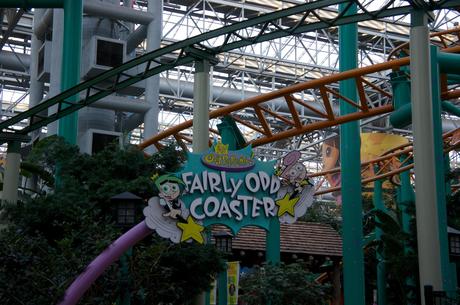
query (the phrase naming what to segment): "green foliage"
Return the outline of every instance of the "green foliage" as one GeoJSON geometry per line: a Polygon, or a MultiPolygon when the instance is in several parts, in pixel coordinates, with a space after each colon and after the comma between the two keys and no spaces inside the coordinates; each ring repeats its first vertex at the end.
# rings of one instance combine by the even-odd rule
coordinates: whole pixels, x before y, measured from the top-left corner
{"type": "MultiPolygon", "coordinates": [[[[103,251],[120,232],[104,219],[98,219],[97,213],[86,206],[82,201],[72,200],[77,198],[50,195],[30,202],[9,211],[8,216],[13,223],[7,229],[0,232],[0,282],[0,304],[56,304],[65,289],[70,283],[96,255],[103,251]]],[[[116,274],[112,272],[106,274],[98,281],[98,285],[103,284],[106,291],[111,291],[116,285],[116,274]]],[[[91,290],[86,298],[92,302],[93,298],[91,290]]]]}
{"type": "Polygon", "coordinates": [[[307,211],[305,215],[301,219],[301,221],[311,222],[324,223],[329,225],[335,229],[336,231],[341,232],[342,223],[341,222],[341,206],[334,203],[315,201],[312,205],[307,211]]]}
{"type": "MultiPolygon", "coordinates": [[[[184,158],[173,145],[150,157],[145,157],[142,151],[133,146],[124,148],[110,147],[92,156],[80,154],[78,148],[68,144],[58,137],[49,137],[39,142],[30,155],[24,168],[42,178],[42,185],[53,186],[55,170],[60,172],[60,183],[58,188],[28,199],[17,206],[6,208],[4,216],[9,223],[8,227],[0,232],[0,304],[20,304],[35,305],[56,304],[75,277],[122,232],[115,226],[113,217],[115,209],[110,203],[110,197],[127,190],[147,200],[157,192],[150,177],[156,173],[162,174],[180,167],[184,158]]],[[[157,303],[185,304],[196,294],[209,287],[212,277],[223,268],[223,261],[214,248],[195,244],[173,245],[153,236],[134,248],[129,260],[130,276],[127,286],[128,291],[132,297],[132,304],[157,303]]],[[[124,288],[121,282],[121,264],[114,264],[94,284],[79,304],[113,304],[124,288]]]]}
{"type": "Polygon", "coordinates": [[[145,300],[147,304],[154,304],[158,303],[179,305],[191,300],[196,295],[201,292],[209,289],[215,275],[224,270],[224,262],[221,255],[213,245],[198,245],[194,243],[178,244],[172,244],[162,241],[160,241],[149,247],[142,247],[142,250],[137,251],[133,258],[131,266],[134,281],[133,288],[134,291],[138,291],[142,288],[146,291],[145,300]]]}
{"type": "MultiPolygon", "coordinates": [[[[366,244],[365,249],[366,275],[366,291],[372,291],[376,286],[376,272],[378,261],[376,257],[380,256],[385,263],[387,278],[387,302],[389,305],[407,303],[416,303],[418,294],[417,278],[418,272],[418,264],[415,228],[415,221],[411,222],[411,233],[404,232],[401,219],[401,211],[389,209],[384,211],[374,209],[365,214],[364,221],[364,230],[368,233],[367,240],[373,240],[366,244]],[[375,240],[375,229],[381,229],[382,234],[379,240],[375,240]]],[[[408,211],[411,215],[415,212],[413,208],[408,211]]],[[[394,206],[394,202],[386,206],[394,206]]]]}
{"type": "Polygon", "coordinates": [[[277,265],[268,264],[243,277],[240,284],[242,292],[241,299],[244,304],[251,305],[269,304],[274,305],[319,305],[328,304],[328,301],[331,297],[331,286],[325,285],[315,282],[315,275],[308,271],[303,263],[297,263],[286,265],[282,263],[277,265]]]}

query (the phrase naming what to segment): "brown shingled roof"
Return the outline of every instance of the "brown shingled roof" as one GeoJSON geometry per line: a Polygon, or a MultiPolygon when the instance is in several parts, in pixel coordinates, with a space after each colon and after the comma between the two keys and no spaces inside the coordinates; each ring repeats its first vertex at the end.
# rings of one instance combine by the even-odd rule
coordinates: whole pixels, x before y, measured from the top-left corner
{"type": "MultiPolygon", "coordinates": [[[[297,222],[293,224],[281,224],[281,253],[290,253],[332,256],[342,256],[342,241],[340,236],[333,228],[326,224],[303,222],[297,222]]],[[[257,227],[252,226],[242,228],[233,240],[233,249],[265,251],[265,246],[266,234],[264,230],[257,227]]],[[[213,231],[222,230],[223,226],[214,226],[213,231]]]]}

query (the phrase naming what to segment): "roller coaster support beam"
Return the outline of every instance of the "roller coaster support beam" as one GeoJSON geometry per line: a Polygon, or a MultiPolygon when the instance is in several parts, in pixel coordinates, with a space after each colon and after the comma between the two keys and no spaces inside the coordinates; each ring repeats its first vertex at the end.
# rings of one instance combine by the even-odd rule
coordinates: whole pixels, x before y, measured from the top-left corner
{"type": "MultiPolygon", "coordinates": [[[[340,159],[342,167],[341,175],[343,207],[342,211],[343,223],[343,259],[344,281],[344,295],[345,305],[365,305],[364,282],[364,269],[362,219],[361,171],[360,157],[360,138],[359,121],[345,123],[340,126],[340,159]]],[[[358,39],[357,32],[357,23],[339,26],[339,67],[341,72],[357,68],[358,39]]],[[[352,100],[357,100],[357,90],[354,80],[348,80],[340,81],[340,94],[343,96],[352,100]]],[[[356,4],[339,4],[339,12],[344,13],[345,16],[355,14],[357,10],[356,4]]],[[[344,116],[357,110],[342,99],[340,101],[340,114],[344,116]]]]}
{"type": "MultiPolygon", "coordinates": [[[[393,112],[390,116],[390,122],[394,128],[402,128],[410,124],[411,124],[411,116],[412,108],[410,104],[405,104],[398,109],[393,112]]],[[[442,110],[458,117],[460,117],[460,109],[451,103],[447,101],[441,101],[442,110]]],[[[395,90],[393,94],[396,94],[395,90]]],[[[396,101],[396,96],[395,99],[396,101]]]]}
{"type": "MultiPolygon", "coordinates": [[[[415,197],[414,193],[413,188],[410,181],[410,170],[407,170],[400,173],[400,186],[398,187],[398,191],[397,202],[398,206],[401,211],[401,215],[402,229],[404,233],[413,235],[416,233],[411,230],[410,223],[412,216],[414,204],[415,197]]],[[[399,159],[401,163],[401,167],[408,165],[410,161],[406,154],[402,154],[399,159]]],[[[408,286],[415,286],[414,276],[410,276],[405,279],[405,284],[408,286]]],[[[413,250],[408,243],[404,243],[404,253],[407,254],[411,250],[413,250]]],[[[415,298],[415,296],[408,293],[406,296],[409,300],[415,298]]],[[[409,301],[405,304],[412,305],[409,301]]]]}
{"type": "Polygon", "coordinates": [[[275,264],[280,262],[280,223],[278,218],[274,217],[270,220],[269,229],[267,232],[266,239],[266,262],[275,264]]]}
{"type": "MultiPolygon", "coordinates": [[[[398,200],[398,204],[402,212],[402,228],[405,233],[410,233],[410,220],[411,218],[409,208],[413,207],[415,196],[410,180],[410,171],[408,170],[400,173],[400,183],[398,200]]],[[[409,165],[407,163],[403,163],[408,160],[407,155],[404,154],[400,156],[401,166],[409,165]]]]}
{"type": "MultiPolygon", "coordinates": [[[[333,5],[341,4],[348,5],[356,3],[355,0],[324,0],[306,3],[260,16],[207,32],[181,41],[135,58],[61,93],[10,119],[0,123],[0,130],[16,133],[24,134],[47,125],[61,118],[109,95],[116,91],[127,87],[154,75],[181,65],[185,65],[194,61],[193,50],[205,50],[215,55],[224,52],[250,45],[286,36],[368,20],[410,13],[413,9],[413,4],[391,7],[396,0],[391,0],[378,10],[372,11],[363,10],[357,13],[345,16],[341,13],[332,18],[324,18],[314,11],[333,5]],[[287,28],[271,28],[278,20],[297,14],[302,14],[298,22],[287,28]],[[241,36],[241,30],[260,25],[261,31],[252,36],[241,36]],[[203,42],[222,36],[222,45],[209,48],[203,46],[203,42]],[[137,66],[146,64],[144,71],[134,76],[128,76],[125,72],[137,66]],[[14,128],[15,124],[25,119],[30,119],[30,125],[20,130],[14,128]],[[79,93],[81,98],[78,103],[73,103],[66,108],[68,98],[79,93]],[[58,105],[59,112],[42,117],[43,110],[49,109],[58,105]],[[174,61],[161,64],[161,56],[172,55],[176,57],[174,61]],[[306,22],[308,15],[314,15],[319,21],[306,22]],[[103,84],[112,79],[113,84],[107,88],[103,84]]],[[[460,5],[460,0],[430,2],[428,9],[433,10],[456,7],[460,5]]],[[[17,1],[3,1],[0,5],[4,7],[11,5],[18,6],[17,1]]],[[[28,3],[25,0],[19,4],[28,3]]]]}
{"type": "MultiPolygon", "coordinates": [[[[411,114],[412,108],[410,102],[411,95],[410,90],[409,74],[403,68],[399,71],[395,71],[390,74],[392,87],[393,87],[393,100],[395,111],[390,116],[391,125],[397,128],[401,128],[405,127],[411,123],[411,114]]],[[[441,104],[442,110],[456,116],[460,117],[460,109],[447,101],[442,101],[441,104]]],[[[455,54],[444,53],[438,52],[438,58],[444,58],[444,55],[449,55],[448,59],[452,56],[460,60],[460,57],[455,54]]]]}
{"type": "MultiPolygon", "coordinates": [[[[82,30],[82,21],[83,7],[82,0],[3,0],[0,6],[3,7],[41,8],[64,8],[64,39],[63,46],[61,90],[64,91],[77,85],[80,81],[81,36],[82,30]]],[[[60,119],[59,124],[59,129],[58,134],[64,137],[70,144],[76,144],[77,133],[78,129],[78,119],[77,112],[74,111],[65,117],[60,119]]],[[[79,95],[74,95],[69,98],[63,103],[59,105],[61,108],[58,112],[70,106],[79,100],[79,95]]]]}
{"type": "Polygon", "coordinates": [[[432,97],[432,103],[433,111],[432,116],[434,131],[434,140],[433,144],[435,157],[434,164],[435,162],[437,209],[439,232],[439,236],[441,268],[443,290],[448,291],[455,291],[457,286],[456,280],[452,276],[451,268],[449,260],[449,249],[447,231],[447,221],[445,181],[445,160],[442,134],[440,84],[439,72],[440,68],[440,64],[438,63],[439,51],[436,46],[431,46],[430,54],[431,68],[431,83],[433,92],[432,97]]]}
{"type": "MultiPolygon", "coordinates": [[[[447,290],[446,288],[449,297],[454,298],[456,297],[455,293],[457,285],[457,272],[456,263],[448,261],[448,269],[450,272],[450,286],[447,290]],[[449,294],[454,294],[452,295],[449,294]]],[[[444,155],[444,168],[446,173],[450,173],[451,168],[450,163],[450,158],[448,153],[444,155]]],[[[449,177],[445,182],[445,194],[449,196],[452,194],[452,181],[449,177]]]]}
{"type": "MultiPolygon", "coordinates": [[[[64,0],[64,27],[63,48],[61,80],[61,90],[64,91],[80,83],[80,68],[81,48],[82,26],[83,5],[82,0],[64,0]]],[[[78,112],[73,112],[59,120],[58,135],[63,136],[70,144],[77,144],[78,120],[78,112]]],[[[65,109],[73,103],[78,102],[79,98],[79,95],[74,95],[67,100],[63,107],[65,109]]]]}
{"type": "Polygon", "coordinates": [[[427,16],[423,10],[415,10],[411,16],[410,45],[410,55],[412,118],[414,142],[414,156],[416,199],[416,212],[418,247],[420,283],[422,305],[425,305],[424,285],[432,285],[434,290],[442,290],[442,279],[439,236],[439,229],[437,211],[436,180],[435,157],[434,148],[432,91],[430,78],[431,74],[429,51],[429,31],[427,25],[427,16]]]}
{"type": "Polygon", "coordinates": [[[438,59],[440,71],[443,73],[447,73],[455,75],[459,75],[460,73],[460,55],[441,52],[438,52],[437,61],[438,59]]]}
{"type": "MultiPolygon", "coordinates": [[[[382,305],[387,305],[386,280],[386,270],[385,257],[384,253],[385,249],[382,248],[383,253],[379,253],[378,250],[376,255],[377,263],[377,304],[382,305]]],[[[385,212],[386,210],[383,200],[383,191],[382,189],[383,179],[379,179],[374,182],[373,204],[375,209],[381,211],[385,212]]],[[[383,234],[382,229],[376,227],[375,232],[376,240],[380,241],[383,234]]],[[[378,171],[378,167],[375,171],[377,173],[378,171]]]]}
{"type": "Polygon", "coordinates": [[[393,72],[390,75],[393,92],[393,102],[395,110],[390,116],[390,121],[392,125],[397,128],[402,128],[410,124],[411,116],[410,95],[410,88],[409,73],[402,69],[401,70],[393,72]]]}

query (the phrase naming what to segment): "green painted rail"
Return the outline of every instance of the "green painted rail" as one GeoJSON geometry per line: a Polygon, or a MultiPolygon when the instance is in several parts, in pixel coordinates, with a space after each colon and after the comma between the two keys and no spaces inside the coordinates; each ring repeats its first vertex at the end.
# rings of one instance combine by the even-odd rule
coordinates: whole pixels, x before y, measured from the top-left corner
{"type": "MultiPolygon", "coordinates": [[[[190,64],[195,60],[204,58],[213,59],[217,54],[250,45],[286,36],[352,23],[398,15],[408,14],[414,7],[416,2],[410,0],[407,5],[391,7],[397,0],[390,1],[385,5],[374,11],[367,11],[358,0],[324,0],[303,4],[267,14],[204,33],[147,53],[75,86],[33,107],[28,110],[0,123],[0,132],[27,134],[93,103],[119,90],[130,86],[147,78],[178,66],[190,64]],[[340,13],[333,18],[327,18],[321,17],[319,10],[338,4],[350,6],[356,3],[358,7],[358,12],[354,14],[345,16],[340,13]],[[287,26],[280,26],[278,21],[295,15],[300,17],[296,22],[287,26]],[[221,45],[211,48],[204,45],[205,42],[219,37],[223,37],[221,45]],[[245,37],[240,34],[246,29],[257,27],[259,31],[255,36],[245,37]],[[145,64],[144,71],[136,75],[127,74],[128,70],[145,64]],[[25,120],[29,120],[28,125],[20,130],[13,128],[16,124],[25,120]],[[164,63],[164,55],[177,56],[174,60],[164,63]],[[57,104],[57,113],[47,115],[49,109],[57,104]],[[76,95],[80,97],[77,102],[71,102],[70,98],[76,95]],[[308,20],[314,16],[313,22],[308,20]],[[106,86],[108,82],[112,82],[110,86],[106,86]]],[[[460,0],[445,0],[443,1],[431,1],[423,5],[425,10],[429,11],[460,6],[460,0]]],[[[27,1],[21,1],[18,3],[27,3],[27,1]]]]}

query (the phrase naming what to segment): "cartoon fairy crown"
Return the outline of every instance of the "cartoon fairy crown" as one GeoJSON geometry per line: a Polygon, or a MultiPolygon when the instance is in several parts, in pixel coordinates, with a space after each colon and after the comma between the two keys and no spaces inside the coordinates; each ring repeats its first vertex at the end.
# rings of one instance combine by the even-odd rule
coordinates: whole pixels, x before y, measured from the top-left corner
{"type": "Polygon", "coordinates": [[[214,147],[214,151],[218,154],[228,154],[228,149],[229,145],[228,144],[224,144],[220,141],[216,143],[214,147]]]}

